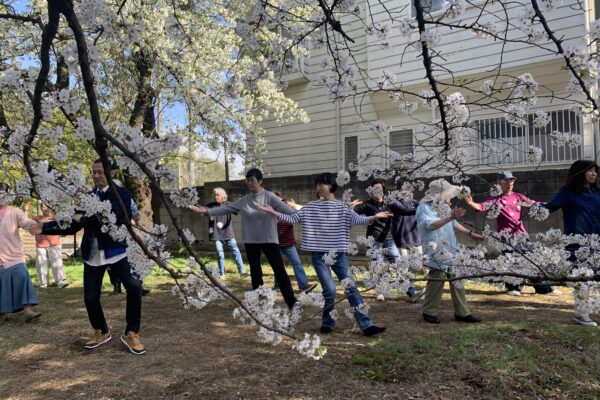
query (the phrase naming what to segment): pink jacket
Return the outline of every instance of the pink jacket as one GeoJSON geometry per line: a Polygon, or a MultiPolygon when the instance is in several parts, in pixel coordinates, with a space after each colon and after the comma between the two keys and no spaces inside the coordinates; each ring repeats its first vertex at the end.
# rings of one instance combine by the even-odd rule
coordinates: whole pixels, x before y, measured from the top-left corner
{"type": "Polygon", "coordinates": [[[17,208],[9,207],[5,206],[0,208],[0,264],[7,268],[11,267],[20,263],[25,263],[25,257],[23,253],[19,233],[19,228],[25,229],[31,231],[37,227],[37,222],[31,219],[27,218],[24,212],[17,208]]]}

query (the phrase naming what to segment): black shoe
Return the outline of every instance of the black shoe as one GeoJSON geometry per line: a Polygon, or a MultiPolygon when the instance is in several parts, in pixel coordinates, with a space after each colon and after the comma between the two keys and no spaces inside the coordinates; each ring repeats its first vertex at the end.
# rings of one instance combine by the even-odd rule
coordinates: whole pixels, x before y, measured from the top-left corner
{"type": "Polygon", "coordinates": [[[324,325],[320,327],[320,333],[325,334],[331,333],[331,332],[335,329],[324,325]]]}
{"type": "Polygon", "coordinates": [[[435,316],[433,316],[423,313],[423,317],[424,321],[433,324],[439,324],[440,322],[440,321],[439,317],[435,316]]]}
{"type": "Polygon", "coordinates": [[[472,323],[477,323],[481,322],[481,318],[478,317],[471,314],[462,317],[455,314],[455,320],[459,322],[472,323]]]}
{"type": "Polygon", "coordinates": [[[144,296],[148,295],[151,291],[152,290],[148,289],[142,288],[142,296],[144,296]]]}
{"type": "Polygon", "coordinates": [[[381,327],[374,325],[372,325],[364,330],[363,333],[364,336],[371,337],[379,334],[385,332],[387,328],[385,327],[381,327]]]}
{"type": "Polygon", "coordinates": [[[311,284],[308,284],[305,288],[301,290],[301,293],[305,293],[307,294],[314,290],[317,286],[316,282],[311,284]]]}

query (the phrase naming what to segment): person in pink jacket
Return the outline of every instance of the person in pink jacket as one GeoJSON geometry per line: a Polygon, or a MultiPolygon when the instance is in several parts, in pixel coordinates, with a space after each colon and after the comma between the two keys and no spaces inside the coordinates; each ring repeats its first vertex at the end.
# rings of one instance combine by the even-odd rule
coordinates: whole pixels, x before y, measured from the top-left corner
{"type": "Polygon", "coordinates": [[[32,233],[37,233],[40,225],[34,220],[27,218],[22,210],[7,205],[8,186],[0,181],[0,322],[5,321],[5,314],[23,311],[26,321],[31,321],[39,317],[41,313],[34,311],[33,306],[38,304],[37,296],[25,264],[25,257],[23,253],[19,233],[19,228],[28,230],[32,233]]]}

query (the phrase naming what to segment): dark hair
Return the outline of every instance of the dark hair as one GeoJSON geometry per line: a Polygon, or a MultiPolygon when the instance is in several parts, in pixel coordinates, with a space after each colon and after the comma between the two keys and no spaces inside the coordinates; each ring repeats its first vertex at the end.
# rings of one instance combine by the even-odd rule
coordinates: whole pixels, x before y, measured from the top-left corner
{"type": "Polygon", "coordinates": [[[245,176],[246,179],[253,177],[259,182],[263,180],[263,175],[261,171],[259,169],[255,168],[252,168],[248,170],[245,176]]]}
{"type": "Polygon", "coordinates": [[[285,201],[285,197],[283,193],[282,192],[274,191],[272,192],[278,197],[282,199],[282,201],[285,201]]]}
{"type": "MultiPolygon", "coordinates": [[[[108,160],[110,170],[112,171],[117,170],[119,169],[118,165],[112,160],[108,160]]],[[[102,164],[102,159],[99,158],[95,160],[94,163],[95,164],[99,163],[102,164]]]]}
{"type": "Polygon", "coordinates": [[[383,190],[385,191],[386,187],[384,183],[384,182],[377,180],[373,182],[369,185],[369,187],[373,187],[378,184],[380,184],[381,185],[383,190]]]}
{"type": "MultiPolygon", "coordinates": [[[[565,186],[572,192],[576,194],[582,193],[585,189],[585,173],[589,170],[594,168],[598,174],[599,166],[594,161],[588,160],[578,160],[573,163],[569,169],[567,178],[565,186]]],[[[591,185],[591,190],[600,190],[600,187],[597,182],[591,185]]]]}
{"type": "Polygon", "coordinates": [[[319,175],[315,180],[315,185],[321,184],[330,185],[330,192],[334,194],[338,186],[335,179],[333,174],[328,172],[324,172],[319,175]]]}

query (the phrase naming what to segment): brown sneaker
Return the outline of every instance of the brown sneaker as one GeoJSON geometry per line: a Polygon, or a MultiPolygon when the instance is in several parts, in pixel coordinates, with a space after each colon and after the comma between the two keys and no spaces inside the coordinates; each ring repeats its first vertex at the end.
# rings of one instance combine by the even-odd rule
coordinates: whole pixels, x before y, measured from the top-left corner
{"type": "Polygon", "coordinates": [[[139,334],[132,331],[126,335],[122,335],[120,339],[122,344],[133,354],[139,355],[145,353],[145,346],[141,343],[139,334]]]}
{"type": "Polygon", "coordinates": [[[85,343],[84,348],[87,349],[93,349],[102,345],[110,341],[112,338],[110,328],[106,333],[102,333],[102,330],[98,329],[96,329],[94,335],[89,341],[85,343]]]}

